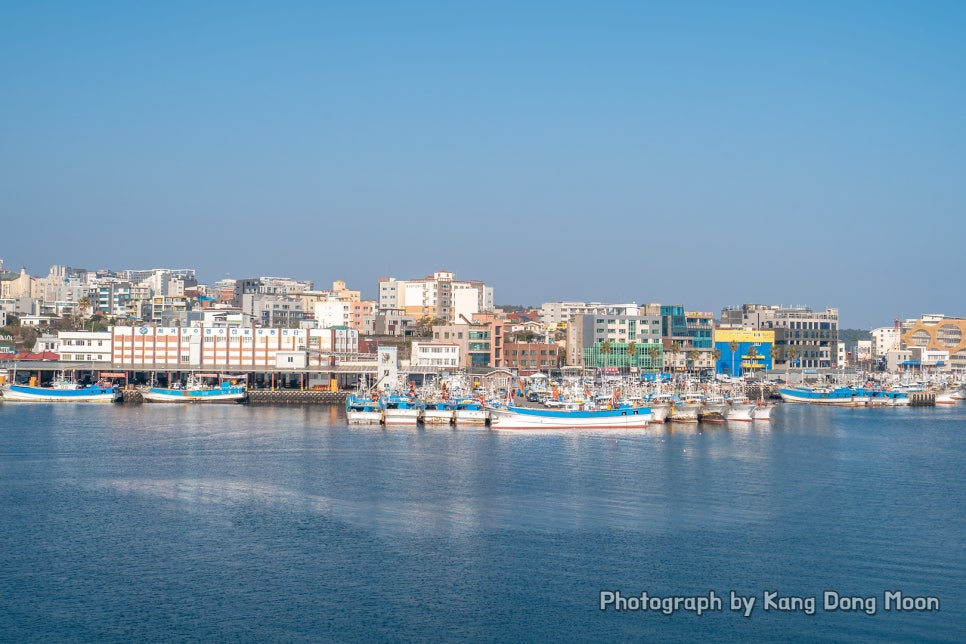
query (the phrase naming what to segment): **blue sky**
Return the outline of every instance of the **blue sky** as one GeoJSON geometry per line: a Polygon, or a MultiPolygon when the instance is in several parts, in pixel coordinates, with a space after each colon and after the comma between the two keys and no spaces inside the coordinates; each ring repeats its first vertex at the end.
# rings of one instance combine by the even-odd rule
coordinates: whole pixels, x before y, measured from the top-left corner
{"type": "Polygon", "coordinates": [[[7,267],[45,275],[51,263],[90,268],[196,268],[202,281],[268,275],[314,280],[321,288],[340,278],[374,298],[379,276],[415,279],[441,269],[494,285],[497,303],[534,305],[555,300],[681,303],[688,309],[713,311],[747,302],[839,307],[844,326],[871,327],[933,311],[966,316],[962,288],[966,159],[966,2],[563,2],[21,2],[0,4],[0,254],[7,267]]]}

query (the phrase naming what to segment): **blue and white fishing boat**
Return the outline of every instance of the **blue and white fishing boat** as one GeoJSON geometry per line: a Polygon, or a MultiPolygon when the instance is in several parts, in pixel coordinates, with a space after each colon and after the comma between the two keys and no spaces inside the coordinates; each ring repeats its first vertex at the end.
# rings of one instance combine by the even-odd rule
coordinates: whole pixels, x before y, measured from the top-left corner
{"type": "Polygon", "coordinates": [[[568,405],[563,408],[538,408],[511,406],[490,409],[491,428],[500,429],[623,429],[646,428],[651,416],[650,409],[646,407],[632,407],[628,405],[621,405],[608,409],[587,409],[580,405],[568,405]]]}
{"type": "Polygon", "coordinates": [[[454,422],[457,426],[478,425],[486,425],[489,421],[489,414],[484,405],[482,396],[480,399],[468,398],[460,399],[455,402],[454,422]]]}
{"type": "Polygon", "coordinates": [[[122,395],[118,386],[108,383],[100,383],[83,386],[76,384],[69,380],[62,379],[54,382],[51,386],[41,386],[14,384],[6,385],[0,390],[3,400],[9,402],[108,403],[113,403],[121,400],[122,395]]]}
{"type": "Polygon", "coordinates": [[[151,387],[141,392],[142,399],[146,402],[159,403],[221,403],[232,402],[237,403],[244,402],[247,398],[247,388],[243,385],[234,384],[224,379],[219,385],[205,385],[202,380],[190,375],[187,384],[183,387],[178,386],[166,387],[151,387]]]}
{"type": "Polygon", "coordinates": [[[840,406],[865,406],[869,400],[869,396],[866,392],[848,387],[819,387],[815,388],[801,387],[792,387],[790,388],[780,388],[779,393],[783,401],[789,403],[798,403],[840,406]]]}
{"type": "Polygon", "coordinates": [[[358,397],[354,394],[349,394],[346,401],[346,415],[348,424],[381,424],[383,421],[383,411],[379,404],[378,397],[374,400],[370,397],[358,397]]]}
{"type": "Polygon", "coordinates": [[[382,396],[379,401],[383,414],[383,424],[388,425],[416,425],[422,420],[423,404],[413,396],[405,396],[393,394],[382,396]]]}

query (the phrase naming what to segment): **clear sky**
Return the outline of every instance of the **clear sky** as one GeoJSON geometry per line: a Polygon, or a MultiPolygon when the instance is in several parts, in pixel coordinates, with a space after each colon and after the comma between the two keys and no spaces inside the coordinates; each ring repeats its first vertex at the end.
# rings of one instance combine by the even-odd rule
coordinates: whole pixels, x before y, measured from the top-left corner
{"type": "Polygon", "coordinates": [[[963,285],[966,184],[966,1],[656,2],[322,2],[127,2],[10,0],[0,4],[0,251],[7,268],[44,276],[52,263],[87,268],[196,268],[201,281],[270,275],[313,280],[322,288],[339,278],[374,299],[379,276],[414,279],[442,269],[493,284],[497,303],[538,305],[545,301],[663,302],[711,312],[746,302],[840,308],[842,325],[867,328],[926,313],[966,314],[963,285]]]}

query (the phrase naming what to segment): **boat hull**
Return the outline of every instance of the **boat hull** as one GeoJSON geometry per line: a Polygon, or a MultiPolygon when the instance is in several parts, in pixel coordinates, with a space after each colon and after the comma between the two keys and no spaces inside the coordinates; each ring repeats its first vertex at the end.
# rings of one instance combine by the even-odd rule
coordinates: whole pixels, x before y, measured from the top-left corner
{"type": "Polygon", "coordinates": [[[753,414],[755,407],[754,403],[746,402],[734,402],[728,411],[726,417],[728,421],[732,421],[749,422],[753,420],[753,414]]]}
{"type": "Polygon", "coordinates": [[[585,411],[518,408],[495,409],[490,409],[491,427],[497,429],[619,429],[646,428],[651,416],[649,408],[634,408],[585,411]]]}
{"type": "Polygon", "coordinates": [[[385,425],[409,425],[414,426],[418,424],[421,418],[421,410],[417,409],[394,409],[388,408],[383,411],[383,421],[385,425]]]}
{"type": "Polygon", "coordinates": [[[760,404],[755,406],[751,413],[752,419],[757,420],[767,421],[771,420],[771,413],[776,405],[770,404],[760,404]]]}
{"type": "Polygon", "coordinates": [[[831,391],[819,392],[802,389],[779,389],[782,400],[787,403],[812,404],[838,406],[865,406],[868,401],[868,396],[858,395],[853,391],[846,389],[840,389],[831,391]]]}
{"type": "Polygon", "coordinates": [[[248,397],[245,388],[231,388],[195,389],[183,389],[149,388],[141,393],[142,398],[145,402],[158,403],[241,403],[248,397]]]}
{"type": "Polygon", "coordinates": [[[381,424],[383,421],[383,415],[381,410],[348,410],[346,413],[348,424],[381,424]]]}
{"type": "Polygon", "coordinates": [[[73,389],[57,389],[19,385],[11,385],[2,390],[3,401],[13,402],[95,403],[100,404],[114,403],[120,400],[122,396],[120,390],[115,387],[99,387],[95,386],[73,389]]]}
{"type": "Polygon", "coordinates": [[[424,425],[451,425],[453,422],[454,411],[449,409],[424,409],[422,415],[422,421],[424,425]]]}

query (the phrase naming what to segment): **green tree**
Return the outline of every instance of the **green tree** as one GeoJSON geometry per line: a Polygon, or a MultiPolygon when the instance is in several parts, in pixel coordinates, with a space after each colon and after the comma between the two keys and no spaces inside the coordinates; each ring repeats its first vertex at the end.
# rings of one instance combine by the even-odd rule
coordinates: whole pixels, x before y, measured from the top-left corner
{"type": "Polygon", "coordinates": [[[660,347],[656,345],[652,345],[647,352],[649,356],[651,361],[650,365],[652,369],[656,369],[658,365],[658,359],[662,353],[660,347]]]}

